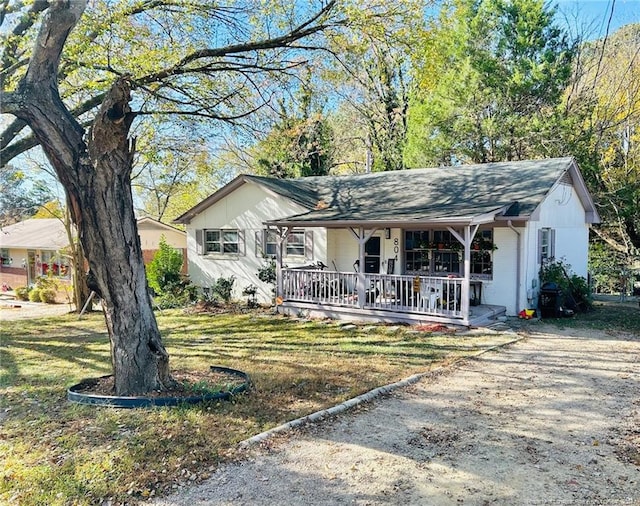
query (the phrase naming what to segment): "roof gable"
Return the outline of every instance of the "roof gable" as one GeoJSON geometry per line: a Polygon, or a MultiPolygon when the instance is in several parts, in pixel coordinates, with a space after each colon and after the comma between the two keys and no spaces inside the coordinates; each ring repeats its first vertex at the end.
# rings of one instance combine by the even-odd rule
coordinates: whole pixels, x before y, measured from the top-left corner
{"type": "Polygon", "coordinates": [[[186,235],[186,232],[177,228],[157,220],[150,217],[142,217],[137,220],[137,226],[139,230],[164,230],[177,233],[184,234],[186,235]]]}

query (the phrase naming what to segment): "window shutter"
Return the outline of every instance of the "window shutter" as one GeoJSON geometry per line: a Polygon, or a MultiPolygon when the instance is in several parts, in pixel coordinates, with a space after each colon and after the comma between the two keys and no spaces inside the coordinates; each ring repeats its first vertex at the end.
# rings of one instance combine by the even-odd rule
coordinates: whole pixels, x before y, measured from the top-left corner
{"type": "Polygon", "coordinates": [[[196,252],[199,256],[204,254],[204,230],[200,229],[196,229],[195,233],[196,241],[196,252]]]}
{"type": "Polygon", "coordinates": [[[538,263],[541,264],[543,263],[542,252],[543,230],[539,228],[538,233],[538,263]]]}
{"type": "Polygon", "coordinates": [[[261,230],[255,232],[255,256],[259,258],[264,256],[265,242],[265,231],[261,230]]]}
{"type": "Polygon", "coordinates": [[[550,259],[555,259],[555,229],[550,229],[549,232],[549,255],[550,259]]]}
{"type": "Polygon", "coordinates": [[[238,254],[242,256],[246,255],[245,235],[245,231],[243,230],[238,230],[238,254]]]}
{"type": "Polygon", "coordinates": [[[308,260],[313,260],[313,232],[312,230],[308,230],[306,231],[305,232],[305,259],[308,260]]]}

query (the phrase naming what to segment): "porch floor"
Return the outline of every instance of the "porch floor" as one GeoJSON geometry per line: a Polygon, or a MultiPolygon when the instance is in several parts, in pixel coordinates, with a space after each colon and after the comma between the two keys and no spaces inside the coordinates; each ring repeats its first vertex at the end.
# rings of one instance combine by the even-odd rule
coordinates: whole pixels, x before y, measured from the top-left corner
{"type": "Polygon", "coordinates": [[[350,321],[386,323],[406,323],[414,325],[424,323],[442,323],[465,326],[486,326],[494,323],[498,317],[506,314],[506,308],[502,306],[484,304],[470,307],[469,323],[465,323],[462,319],[442,317],[432,315],[412,313],[407,313],[378,309],[369,309],[363,310],[358,308],[327,305],[304,302],[287,301],[278,307],[278,311],[285,314],[294,315],[303,314],[308,317],[325,318],[350,321]]]}

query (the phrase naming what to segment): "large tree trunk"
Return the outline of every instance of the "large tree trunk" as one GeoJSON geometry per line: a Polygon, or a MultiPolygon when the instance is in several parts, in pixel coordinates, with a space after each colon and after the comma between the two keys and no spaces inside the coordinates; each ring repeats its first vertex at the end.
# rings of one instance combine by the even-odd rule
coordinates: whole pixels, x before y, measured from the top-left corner
{"type": "Polygon", "coordinates": [[[14,93],[4,96],[3,112],[9,112],[27,122],[43,149],[65,189],[82,246],[90,268],[92,287],[102,298],[111,346],[116,395],[135,395],[170,387],[173,382],[169,373],[169,358],[161,340],[148,291],[130,184],[133,148],[127,139],[133,116],[129,108],[130,93],[128,80],[122,78],[115,83],[106,98],[91,130],[87,146],[84,130],[73,117],[60,99],[57,84],[57,71],[60,54],[68,34],[83,13],[83,2],[54,1],[42,24],[27,73],[14,93]]]}

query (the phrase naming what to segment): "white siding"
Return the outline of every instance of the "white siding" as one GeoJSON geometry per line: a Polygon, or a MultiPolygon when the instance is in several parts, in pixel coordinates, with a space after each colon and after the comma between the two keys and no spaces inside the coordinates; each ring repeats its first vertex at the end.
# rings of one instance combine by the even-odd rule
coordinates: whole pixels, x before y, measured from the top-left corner
{"type": "MultiPolygon", "coordinates": [[[[350,272],[354,270],[353,264],[359,257],[359,246],[357,240],[350,230],[346,229],[333,229],[328,231],[327,246],[327,265],[332,270],[337,267],[337,270],[343,272],[350,272]]],[[[380,237],[381,241],[381,272],[387,274],[387,259],[395,259],[395,274],[401,274],[401,255],[402,233],[401,229],[391,229],[390,239],[385,239],[385,229],[379,229],[373,235],[380,237]]]]}
{"type": "MultiPolygon", "coordinates": [[[[483,281],[482,292],[482,303],[496,305],[505,306],[508,315],[515,315],[522,307],[516,303],[517,283],[517,235],[512,229],[505,227],[496,227],[493,231],[493,241],[497,248],[492,254],[493,258],[493,275],[491,280],[483,281]]],[[[523,232],[524,228],[516,230],[523,232]]]]}
{"type": "MultiPolygon", "coordinates": [[[[250,284],[256,285],[259,289],[257,295],[259,302],[268,303],[272,298],[272,286],[260,282],[257,277],[257,270],[265,264],[265,258],[256,254],[256,232],[263,230],[265,221],[303,212],[304,208],[286,199],[275,195],[256,184],[246,183],[193,218],[187,227],[188,274],[196,286],[209,287],[213,285],[217,278],[235,276],[233,298],[242,299],[242,290],[250,284]],[[198,255],[196,245],[196,229],[222,229],[224,228],[244,230],[245,255],[227,256],[198,255]]],[[[326,234],[323,229],[313,229],[313,261],[302,258],[285,258],[285,263],[289,266],[299,265],[320,260],[326,263],[326,234]]]]}
{"type": "Polygon", "coordinates": [[[555,230],[555,258],[571,265],[572,272],[580,276],[586,277],[588,270],[588,248],[589,226],[586,222],[585,211],[573,187],[561,184],[554,188],[540,206],[534,220],[529,222],[525,234],[525,255],[524,260],[525,266],[524,279],[529,307],[536,307],[540,287],[539,282],[539,274],[540,266],[538,238],[539,229],[550,228],[555,230]]]}

